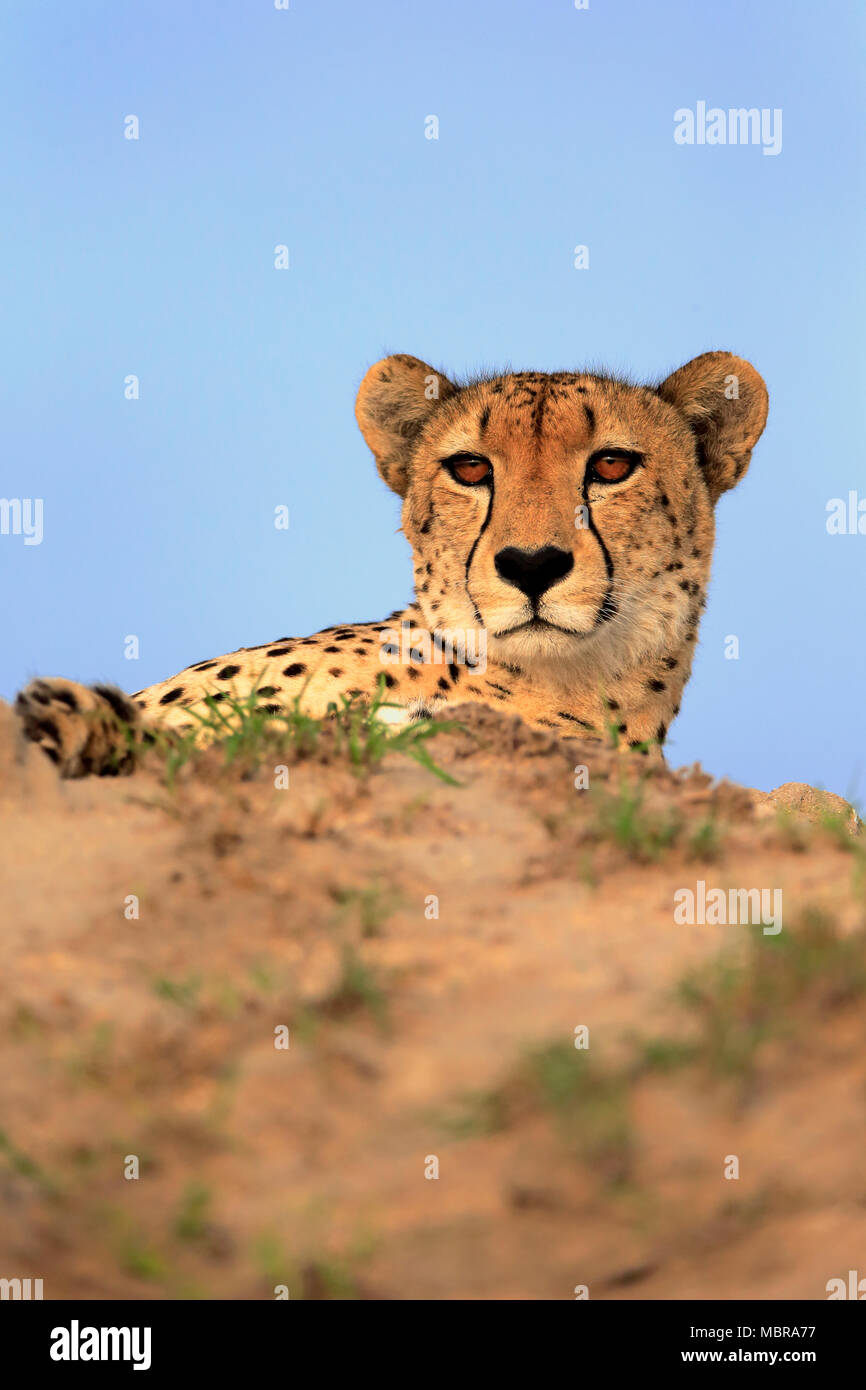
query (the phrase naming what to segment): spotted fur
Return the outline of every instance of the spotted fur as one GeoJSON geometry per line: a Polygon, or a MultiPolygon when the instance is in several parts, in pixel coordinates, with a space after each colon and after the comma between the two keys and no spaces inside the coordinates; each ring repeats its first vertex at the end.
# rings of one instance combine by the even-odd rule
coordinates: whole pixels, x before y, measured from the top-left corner
{"type": "Polygon", "coordinates": [[[454,702],[484,702],[518,713],[531,724],[571,736],[602,736],[612,721],[624,744],[663,743],[689,675],[710,572],[716,501],[742,478],[767,417],[767,389],[752,365],[726,352],[711,352],[696,358],[656,386],[641,386],[598,374],[518,372],[456,384],[414,357],[397,354],[373,365],[360,384],[355,413],[384,481],[403,498],[403,530],[413,551],[415,600],[382,622],[341,624],[305,638],[287,637],[193,664],[175,677],[127,697],[107,686],[82,687],[63,680],[35,680],[17,698],[25,728],[67,775],[130,770],[134,756],[120,722],[132,722],[136,740],[156,725],[171,729],[195,727],[194,712],[205,698],[250,695],[275,716],[298,698],[312,715],[323,715],[338,695],[372,696],[382,679],[398,719],[423,716],[454,702]],[[598,474],[611,456],[631,461],[628,476],[610,482],[598,474]],[[464,483],[459,471],[475,473],[489,465],[482,482],[464,483]]]}

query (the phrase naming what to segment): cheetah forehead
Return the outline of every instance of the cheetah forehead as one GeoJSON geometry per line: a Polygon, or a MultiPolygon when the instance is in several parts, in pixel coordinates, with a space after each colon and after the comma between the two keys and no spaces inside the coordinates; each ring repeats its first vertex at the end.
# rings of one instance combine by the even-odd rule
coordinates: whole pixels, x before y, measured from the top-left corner
{"type": "Polygon", "coordinates": [[[474,378],[457,388],[434,424],[438,429],[465,426],[480,441],[494,445],[516,437],[532,438],[542,448],[546,439],[561,439],[574,436],[590,438],[599,428],[658,438],[661,434],[674,435],[680,443],[685,433],[682,423],[652,388],[619,377],[588,372],[552,372],[520,371],[474,378]]]}

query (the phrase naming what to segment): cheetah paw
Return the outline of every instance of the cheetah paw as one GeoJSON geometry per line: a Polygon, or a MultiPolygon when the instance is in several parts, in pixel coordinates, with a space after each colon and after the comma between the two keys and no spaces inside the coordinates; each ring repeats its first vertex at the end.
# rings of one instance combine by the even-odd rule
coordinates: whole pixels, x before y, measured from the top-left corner
{"type": "Polygon", "coordinates": [[[135,764],[134,740],[130,739],[129,726],[136,727],[140,721],[139,711],[131,700],[115,687],[103,685],[89,687],[59,678],[33,680],[17,695],[15,710],[22,720],[26,736],[37,744],[58,767],[62,776],[72,778],[88,775],[118,775],[132,772],[135,764]]]}

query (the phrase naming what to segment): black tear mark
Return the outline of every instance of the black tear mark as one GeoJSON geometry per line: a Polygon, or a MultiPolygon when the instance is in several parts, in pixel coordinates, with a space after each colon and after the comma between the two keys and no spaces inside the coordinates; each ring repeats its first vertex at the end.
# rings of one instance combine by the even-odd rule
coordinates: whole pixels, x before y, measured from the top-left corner
{"type": "Polygon", "coordinates": [[[588,522],[588,528],[595,537],[601,549],[605,565],[608,583],[606,592],[596,616],[594,628],[616,616],[618,612],[618,605],[613,596],[613,587],[614,569],[611,557],[595,523],[588,494],[588,475],[585,474],[582,486],[582,496],[588,522]]]}
{"type": "Polygon", "coordinates": [[[488,487],[488,502],[486,514],[479,531],[470,549],[465,568],[465,582],[467,595],[473,604],[475,620],[480,624],[484,621],[472,595],[469,586],[469,574],[472,562],[478,545],[490,522],[495,492],[495,478],[491,477],[488,487]]]}

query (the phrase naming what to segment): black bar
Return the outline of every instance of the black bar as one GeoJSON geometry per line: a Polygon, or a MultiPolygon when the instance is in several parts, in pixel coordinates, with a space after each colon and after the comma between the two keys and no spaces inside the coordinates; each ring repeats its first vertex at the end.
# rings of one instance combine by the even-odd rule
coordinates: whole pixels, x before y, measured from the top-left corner
{"type": "Polygon", "coordinates": [[[537,1359],[538,1372],[550,1356],[564,1357],[575,1373],[588,1370],[649,1375],[677,1368],[700,1375],[709,1366],[731,1371],[754,1366],[777,1369],[796,1365],[821,1376],[856,1366],[866,1327],[862,1309],[843,1306],[847,1301],[692,1301],[688,1302],[578,1301],[567,1310],[542,1312],[537,1303],[503,1304],[475,1302],[401,1302],[393,1307],[358,1301],[345,1310],[328,1312],[319,1301],[151,1302],[0,1302],[0,1333],[5,1363],[14,1362],[18,1375],[49,1373],[52,1379],[132,1375],[136,1381],[187,1372],[225,1378],[239,1373],[260,1375],[282,1367],[289,1383],[300,1375],[309,1383],[311,1371],[331,1381],[343,1361],[352,1377],[422,1381],[437,1373],[464,1378],[476,1362],[486,1381],[499,1363],[514,1376],[520,1351],[537,1359]],[[94,1348],[110,1357],[115,1346],[129,1359],[84,1360],[80,1353],[94,1348]],[[70,1355],[77,1349],[79,1360],[52,1359],[52,1350],[70,1355]],[[102,1329],[128,1330],[126,1335],[102,1337],[102,1329]]]}

